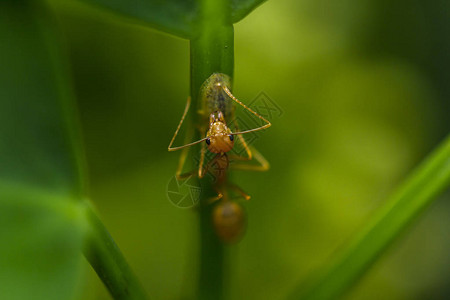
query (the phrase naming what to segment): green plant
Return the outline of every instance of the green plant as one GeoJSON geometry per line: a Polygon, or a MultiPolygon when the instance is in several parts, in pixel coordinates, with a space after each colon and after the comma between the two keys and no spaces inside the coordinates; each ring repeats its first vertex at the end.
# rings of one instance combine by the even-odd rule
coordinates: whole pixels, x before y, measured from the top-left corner
{"type": "MultiPolygon", "coordinates": [[[[143,291],[113,241],[89,204],[83,153],[76,116],[72,90],[65,61],[65,54],[59,43],[59,34],[50,14],[42,2],[22,1],[5,1],[0,4],[0,36],[7,38],[9,42],[1,46],[1,55],[6,61],[0,82],[3,95],[0,105],[1,127],[0,131],[2,167],[0,171],[0,226],[2,240],[7,242],[0,249],[0,271],[5,299],[29,299],[70,298],[76,286],[80,262],[79,253],[83,246],[86,257],[115,298],[145,298],[143,291]]],[[[152,1],[141,1],[139,8],[124,0],[85,0],[155,28],[190,40],[191,54],[191,94],[195,107],[201,84],[211,73],[220,72],[233,76],[234,55],[233,24],[243,18],[262,1],[171,1],[163,4],[152,1]]],[[[292,298],[331,299],[348,290],[353,284],[433,199],[450,184],[450,141],[448,137],[443,143],[404,184],[377,216],[362,231],[330,268],[321,275],[318,284],[303,292],[303,288],[292,294],[292,298]]],[[[214,235],[210,225],[210,206],[200,206],[201,243],[200,256],[199,297],[205,299],[220,299],[224,297],[224,265],[226,261],[226,250],[214,235]]]]}

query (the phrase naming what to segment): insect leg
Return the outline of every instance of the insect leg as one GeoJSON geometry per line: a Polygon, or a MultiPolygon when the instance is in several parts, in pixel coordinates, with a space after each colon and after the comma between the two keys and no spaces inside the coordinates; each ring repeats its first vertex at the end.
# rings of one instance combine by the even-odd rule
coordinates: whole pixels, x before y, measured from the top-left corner
{"type": "MultiPolygon", "coordinates": [[[[215,177],[215,183],[213,186],[214,190],[217,192],[217,196],[208,199],[208,203],[212,203],[223,198],[227,198],[227,194],[225,189],[223,189],[223,182],[220,182],[224,179],[223,174],[219,173],[215,173],[213,176],[215,177]]],[[[224,157],[218,154],[212,159],[208,162],[204,168],[202,167],[203,163],[202,159],[199,168],[199,178],[201,178],[205,176],[211,168],[223,158],[224,157]]],[[[226,161],[227,163],[226,168],[228,168],[228,157],[226,157],[226,161]]],[[[204,149],[206,149],[206,146],[204,146],[204,149]]]]}
{"type": "MultiPolygon", "coordinates": [[[[236,170],[262,171],[267,171],[270,167],[270,166],[269,162],[265,159],[263,155],[253,147],[250,147],[253,154],[252,158],[253,157],[257,163],[258,164],[243,163],[235,162],[237,163],[230,164],[230,168],[236,170]]],[[[235,155],[231,156],[230,154],[230,157],[229,157],[231,161],[248,161],[248,158],[240,156],[235,155]]]]}
{"type": "MultiPolygon", "coordinates": [[[[243,146],[247,154],[247,156],[246,160],[252,160],[252,158],[253,156],[251,151],[245,140],[244,136],[241,134],[237,136],[243,146]]],[[[238,131],[239,133],[240,130],[237,119],[235,119],[234,122],[233,122],[236,129],[236,131],[238,131]]]]}
{"type": "Polygon", "coordinates": [[[210,163],[207,164],[204,171],[203,167],[205,156],[206,148],[205,144],[202,144],[201,148],[200,161],[199,160],[198,176],[199,178],[203,178],[206,173],[207,173],[209,166],[210,163]]]}
{"type": "Polygon", "coordinates": [[[239,187],[237,185],[233,184],[229,184],[229,187],[237,192],[246,200],[250,200],[251,196],[249,195],[239,187]]]}
{"type": "Polygon", "coordinates": [[[218,193],[217,196],[213,197],[208,199],[208,203],[210,204],[223,198],[223,194],[219,191],[216,192],[218,193]]]}
{"type": "Polygon", "coordinates": [[[195,174],[195,171],[193,171],[186,173],[182,174],[182,172],[189,150],[189,148],[184,148],[180,156],[178,164],[176,171],[176,175],[177,179],[181,179],[189,177],[193,174],[195,174]]]}
{"type": "Polygon", "coordinates": [[[179,131],[189,109],[191,103],[191,99],[190,95],[187,99],[185,107],[185,109],[182,116],[177,128],[174,134],[168,147],[168,150],[171,151],[176,150],[177,147],[172,148],[172,145],[179,131]]]}

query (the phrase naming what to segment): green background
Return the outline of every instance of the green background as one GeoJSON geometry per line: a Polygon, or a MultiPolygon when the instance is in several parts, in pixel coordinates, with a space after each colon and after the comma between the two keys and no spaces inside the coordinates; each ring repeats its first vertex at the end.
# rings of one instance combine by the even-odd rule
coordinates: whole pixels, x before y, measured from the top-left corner
{"type": "MultiPolygon", "coordinates": [[[[263,91],[282,109],[282,115],[271,119],[273,126],[259,135],[254,144],[271,163],[271,170],[264,173],[235,172],[232,180],[252,195],[252,200],[244,205],[248,214],[247,234],[240,243],[227,248],[230,282],[227,294],[234,299],[284,299],[299,282],[306,280],[336,252],[375,212],[404,177],[449,132],[450,6],[448,1],[338,1],[268,1],[235,26],[235,61],[234,94],[245,103],[249,103],[263,91]]],[[[80,3],[53,0],[49,1],[61,27],[70,65],[88,164],[91,197],[102,219],[150,296],[155,299],[190,299],[195,295],[197,272],[198,223],[195,211],[174,207],[167,198],[167,185],[174,175],[179,153],[167,153],[167,146],[179,120],[189,91],[189,45],[187,41],[160,33],[80,3]]],[[[426,213],[374,266],[347,296],[351,299],[441,299],[450,297],[450,205],[448,191],[426,213]]],[[[76,299],[109,299],[107,292],[86,261],[84,275],[76,299]]]]}

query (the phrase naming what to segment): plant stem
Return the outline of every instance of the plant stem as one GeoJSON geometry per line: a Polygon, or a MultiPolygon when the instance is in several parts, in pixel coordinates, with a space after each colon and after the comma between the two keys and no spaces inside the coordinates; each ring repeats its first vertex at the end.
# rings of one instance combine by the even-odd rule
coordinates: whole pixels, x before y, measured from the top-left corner
{"type": "Polygon", "coordinates": [[[342,253],[321,275],[314,284],[305,289],[299,289],[292,294],[290,299],[335,299],[351,288],[354,284],[370,267],[413,221],[432,203],[435,198],[449,186],[450,182],[450,134],[446,139],[412,174],[400,187],[376,216],[367,224],[342,253]]]}
{"type": "Polygon", "coordinates": [[[229,1],[225,0],[203,0],[200,4],[200,10],[199,19],[196,25],[196,33],[191,40],[190,44],[191,58],[191,94],[193,105],[197,105],[200,88],[204,81],[213,73],[218,72],[226,74],[233,78],[234,60],[234,35],[233,26],[231,22],[230,14],[229,1]]]}
{"type": "Polygon", "coordinates": [[[131,270],[122,254],[111,236],[94,211],[89,203],[86,204],[86,214],[88,223],[90,228],[87,234],[86,244],[84,248],[84,254],[87,259],[114,299],[147,299],[144,289],[140,285],[137,279],[131,270]]]}
{"type": "MultiPolygon", "coordinates": [[[[201,86],[206,79],[213,73],[223,73],[229,75],[232,79],[234,63],[234,35],[231,16],[230,4],[228,0],[202,0],[200,4],[200,14],[196,26],[196,33],[190,42],[191,58],[191,92],[194,122],[198,124],[203,120],[198,120],[197,107],[199,107],[199,94],[201,86]]],[[[199,299],[212,299],[219,300],[223,299],[224,281],[224,246],[215,235],[212,226],[212,206],[207,204],[208,192],[204,191],[200,200],[199,215],[200,236],[199,281],[198,285],[199,299]]]]}

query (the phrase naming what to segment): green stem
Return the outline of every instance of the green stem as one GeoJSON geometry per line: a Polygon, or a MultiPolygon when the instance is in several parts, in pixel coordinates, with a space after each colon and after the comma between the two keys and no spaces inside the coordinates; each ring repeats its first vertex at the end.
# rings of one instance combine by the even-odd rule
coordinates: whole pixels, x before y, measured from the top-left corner
{"type": "Polygon", "coordinates": [[[233,26],[231,22],[230,14],[229,1],[225,0],[203,0],[201,3],[199,18],[196,28],[196,33],[191,40],[190,44],[191,58],[191,94],[194,107],[198,104],[198,97],[201,85],[212,73],[217,72],[224,73],[233,78],[234,60],[234,35],[233,26]]]}
{"type": "Polygon", "coordinates": [[[114,299],[147,299],[146,294],[128,265],[125,259],[109,233],[93,210],[90,204],[87,202],[86,215],[90,227],[87,235],[86,244],[84,248],[84,254],[87,259],[114,299]]]}
{"type": "Polygon", "coordinates": [[[351,288],[354,284],[370,267],[410,224],[432,203],[434,199],[450,185],[450,135],[444,142],[421,164],[393,195],[388,202],[375,217],[368,223],[335,261],[324,271],[316,282],[308,288],[295,291],[290,299],[335,299],[351,288]]]}
{"type": "MultiPolygon", "coordinates": [[[[232,78],[233,74],[234,60],[234,36],[233,27],[231,21],[231,12],[229,0],[204,0],[200,2],[200,15],[196,25],[196,33],[190,42],[191,58],[191,89],[192,105],[194,109],[191,110],[196,124],[202,121],[198,119],[198,115],[195,108],[199,107],[199,94],[201,86],[206,79],[213,73],[223,73],[228,75],[232,78]]],[[[199,299],[214,299],[219,300],[224,298],[223,294],[224,288],[224,246],[215,235],[212,226],[212,210],[211,205],[207,205],[207,198],[209,193],[206,191],[202,193],[199,211],[200,239],[199,294],[199,299]]],[[[207,181],[203,181],[204,185],[208,185],[207,181]]],[[[210,185],[207,189],[212,189],[210,185]]]]}

